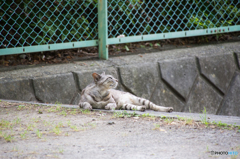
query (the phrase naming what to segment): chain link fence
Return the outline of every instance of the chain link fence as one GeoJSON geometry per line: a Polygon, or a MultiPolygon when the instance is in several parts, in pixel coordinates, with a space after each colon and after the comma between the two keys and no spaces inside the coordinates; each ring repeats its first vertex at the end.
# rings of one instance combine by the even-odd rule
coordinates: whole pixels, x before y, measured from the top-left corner
{"type": "MultiPolygon", "coordinates": [[[[45,0],[15,0],[11,1],[0,1],[0,14],[1,18],[0,25],[0,55],[42,51],[64,49],[69,49],[78,47],[97,46],[101,38],[99,33],[107,34],[106,44],[112,44],[130,42],[135,42],[143,40],[152,40],[204,35],[229,32],[232,31],[240,31],[240,4],[239,0],[151,0],[128,0],[126,1],[120,0],[45,0]],[[104,18],[105,15],[107,32],[102,32],[98,25],[102,23],[101,18],[104,18]],[[106,3],[105,12],[103,15],[103,11],[98,8],[102,3],[106,3]],[[200,33],[199,30],[206,30],[200,33]],[[104,17],[98,17],[99,14],[104,17]],[[116,38],[121,35],[122,38],[116,38]]],[[[106,48],[103,52],[108,53],[106,48]]]]}
{"type": "Polygon", "coordinates": [[[28,46],[46,44],[60,43],[76,41],[81,41],[97,39],[97,4],[90,1],[53,1],[45,0],[41,1],[27,0],[17,0],[13,1],[4,1],[0,2],[0,13],[1,19],[0,28],[1,48],[7,48],[23,46],[28,46]]]}
{"type": "Polygon", "coordinates": [[[145,0],[147,1],[139,0],[130,0],[126,1],[118,0],[116,1],[108,1],[109,10],[109,14],[108,18],[109,22],[109,37],[116,37],[120,34],[123,34],[127,36],[146,35],[160,33],[164,33],[184,31],[200,29],[205,29],[231,26],[240,24],[240,1],[236,0],[211,0],[213,1],[205,0],[145,0]]]}

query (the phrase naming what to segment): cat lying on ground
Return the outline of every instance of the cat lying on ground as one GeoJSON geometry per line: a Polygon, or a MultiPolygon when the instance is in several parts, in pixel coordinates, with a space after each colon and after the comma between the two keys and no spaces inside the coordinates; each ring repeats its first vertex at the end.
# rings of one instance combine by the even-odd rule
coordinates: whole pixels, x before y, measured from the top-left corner
{"type": "Polygon", "coordinates": [[[109,75],[105,75],[105,73],[100,74],[94,73],[92,74],[95,83],[89,84],[86,88],[82,90],[81,97],[79,104],[80,108],[91,110],[94,108],[97,109],[118,110],[116,109],[131,110],[135,110],[144,111],[147,109],[164,112],[172,112],[174,108],[170,107],[165,107],[156,105],[148,100],[143,98],[137,97],[136,96],[129,93],[113,89],[116,88],[118,84],[118,80],[113,77],[114,76],[109,75]]]}

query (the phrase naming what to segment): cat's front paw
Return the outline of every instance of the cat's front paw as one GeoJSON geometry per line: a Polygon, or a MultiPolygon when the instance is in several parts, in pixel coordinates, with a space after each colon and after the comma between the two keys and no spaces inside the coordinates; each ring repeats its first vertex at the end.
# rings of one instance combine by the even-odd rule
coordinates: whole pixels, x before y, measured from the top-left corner
{"type": "Polygon", "coordinates": [[[167,111],[167,112],[171,113],[173,110],[172,106],[171,108],[170,106],[167,111]]]}
{"type": "Polygon", "coordinates": [[[105,108],[107,110],[116,110],[114,109],[118,106],[114,103],[110,103],[106,105],[105,108]]]}
{"type": "Polygon", "coordinates": [[[81,103],[79,103],[79,107],[84,109],[91,110],[92,110],[92,106],[89,104],[91,103],[85,102],[81,103]]]}

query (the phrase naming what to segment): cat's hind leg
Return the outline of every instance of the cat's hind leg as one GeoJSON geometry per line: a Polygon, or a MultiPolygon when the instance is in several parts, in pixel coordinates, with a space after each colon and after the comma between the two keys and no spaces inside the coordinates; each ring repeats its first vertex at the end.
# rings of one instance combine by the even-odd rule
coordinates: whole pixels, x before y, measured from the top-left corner
{"type": "Polygon", "coordinates": [[[123,104],[123,106],[121,108],[125,110],[131,110],[144,111],[146,110],[146,107],[144,106],[135,105],[131,104],[123,104]]]}
{"type": "Polygon", "coordinates": [[[167,107],[159,106],[146,99],[137,97],[135,97],[135,103],[133,104],[146,106],[147,109],[150,109],[155,111],[166,112],[172,112],[173,110],[173,108],[171,107],[167,107]]]}

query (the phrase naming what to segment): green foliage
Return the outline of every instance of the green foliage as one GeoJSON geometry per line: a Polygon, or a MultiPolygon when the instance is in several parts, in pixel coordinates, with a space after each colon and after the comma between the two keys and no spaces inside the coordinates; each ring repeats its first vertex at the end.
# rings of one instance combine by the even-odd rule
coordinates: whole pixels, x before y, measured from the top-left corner
{"type": "Polygon", "coordinates": [[[1,27],[7,24],[6,29],[10,29],[9,30],[9,33],[2,32],[1,34],[5,34],[8,40],[13,36],[20,41],[23,45],[36,44],[46,44],[59,42],[80,41],[78,40],[92,39],[96,38],[96,30],[97,28],[95,22],[97,21],[97,17],[94,15],[97,15],[97,0],[92,1],[88,0],[84,1],[80,0],[75,1],[71,0],[65,1],[46,0],[40,1],[24,0],[22,1],[18,0],[13,2],[9,1],[4,2],[4,4],[0,3],[2,10],[0,10],[0,16],[4,15],[0,24],[1,27]],[[7,28],[12,25],[12,29],[7,28]]]}
{"type": "Polygon", "coordinates": [[[154,123],[154,127],[155,126],[153,130],[156,130],[160,128],[160,124],[154,123]]]}
{"type": "Polygon", "coordinates": [[[78,127],[75,125],[69,125],[71,126],[69,127],[75,131],[79,131],[78,127]]]}
{"type": "Polygon", "coordinates": [[[63,110],[63,111],[58,114],[65,116],[66,117],[67,116],[67,112],[63,110]]]}
{"type": "Polygon", "coordinates": [[[116,112],[114,112],[114,117],[118,118],[122,118],[127,117],[127,118],[132,117],[137,117],[141,115],[137,115],[136,112],[130,113],[128,113],[125,109],[124,111],[116,112]]]}
{"type": "Polygon", "coordinates": [[[168,118],[164,119],[164,122],[168,123],[166,124],[170,124],[175,120],[173,118],[168,118]]]}
{"type": "Polygon", "coordinates": [[[166,119],[168,117],[164,116],[161,116],[161,119],[166,119]]]}
{"type": "Polygon", "coordinates": [[[19,105],[17,109],[19,110],[23,110],[25,107],[25,105],[19,105]]]}
{"type": "Polygon", "coordinates": [[[56,135],[60,135],[62,132],[60,128],[57,126],[59,125],[55,126],[52,130],[52,132],[56,134],[56,135]]]}
{"type": "Polygon", "coordinates": [[[8,142],[12,142],[14,139],[14,137],[10,135],[5,133],[4,135],[3,133],[3,138],[8,142]]]}
{"type": "Polygon", "coordinates": [[[144,114],[142,114],[141,117],[150,117],[152,116],[148,113],[144,114]]]}
{"type": "Polygon", "coordinates": [[[20,134],[20,135],[22,139],[26,139],[26,137],[27,131],[25,130],[24,132],[20,134]]]}
{"type": "Polygon", "coordinates": [[[197,29],[203,29],[216,27],[233,25],[234,22],[239,21],[240,13],[240,6],[235,2],[228,0],[211,1],[210,5],[208,0],[206,3],[206,1],[200,0],[201,1],[196,1],[195,6],[195,10],[197,10],[200,12],[194,13],[194,10],[190,9],[190,11],[188,15],[189,18],[187,26],[190,27],[194,27],[197,29]]]}
{"type": "Polygon", "coordinates": [[[110,5],[109,10],[110,15],[109,19],[112,30],[111,29],[110,36],[123,34],[127,35],[132,34],[136,35],[143,34],[148,34],[165,32],[178,31],[198,29],[203,29],[224,26],[234,25],[239,24],[240,10],[240,5],[238,1],[223,0],[215,1],[196,0],[184,1],[173,0],[167,1],[160,1],[156,0],[148,1],[143,0],[121,1],[114,1],[108,0],[110,5]]]}
{"type": "Polygon", "coordinates": [[[202,109],[202,113],[204,114],[200,114],[200,116],[201,122],[207,126],[209,125],[209,123],[207,119],[206,107],[205,109],[205,106],[203,111],[202,109]]]}
{"type": "Polygon", "coordinates": [[[81,109],[82,114],[90,114],[92,112],[90,110],[86,109],[81,109]]]}
{"type": "Polygon", "coordinates": [[[14,140],[14,136],[9,135],[11,134],[3,133],[1,130],[0,133],[0,139],[3,138],[6,140],[4,141],[11,142],[14,140]]]}
{"type": "Polygon", "coordinates": [[[78,113],[77,110],[78,109],[72,109],[74,110],[70,111],[70,114],[75,115],[78,113]]]}
{"type": "Polygon", "coordinates": [[[222,123],[221,121],[217,122],[213,121],[214,122],[210,123],[222,129],[226,129],[231,130],[235,128],[238,129],[240,129],[240,126],[236,126],[235,124],[231,125],[233,124],[230,125],[226,123],[222,123]]]}
{"type": "MultiPolygon", "coordinates": [[[[19,46],[24,46],[46,44],[58,43],[74,41],[92,40],[97,38],[98,8],[97,10],[98,0],[65,0],[67,1],[59,0],[37,0],[35,1],[31,0],[6,1],[0,2],[0,14],[1,18],[0,27],[0,33],[4,40],[3,45],[14,47],[19,46]]],[[[120,0],[108,0],[108,23],[109,37],[116,37],[123,34],[128,36],[133,35],[151,34],[158,33],[209,28],[224,26],[235,25],[240,24],[240,3],[236,0],[220,0],[216,1],[196,0],[183,1],[175,0],[162,1],[158,0],[153,0],[149,1],[143,0],[130,0],[126,1],[120,0]]],[[[129,50],[127,46],[125,50],[129,50]]]]}
{"type": "Polygon", "coordinates": [[[42,137],[42,134],[37,128],[36,133],[37,137],[40,138],[42,137]]]}
{"type": "Polygon", "coordinates": [[[0,122],[0,130],[3,129],[8,129],[12,127],[12,123],[9,121],[2,119],[0,122]]]}

